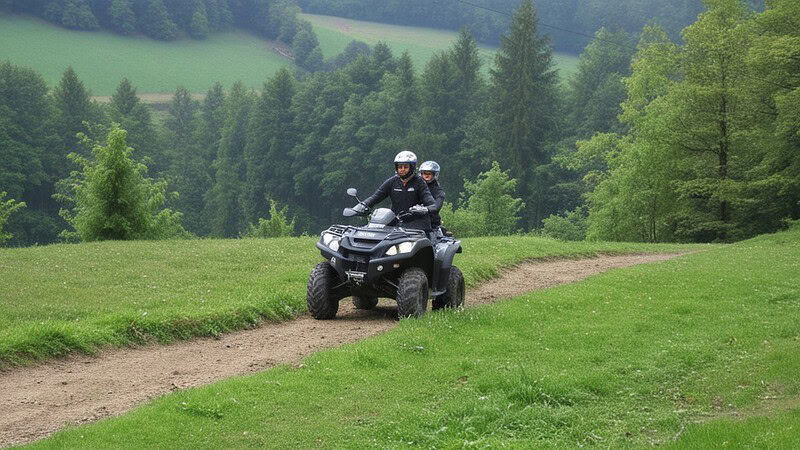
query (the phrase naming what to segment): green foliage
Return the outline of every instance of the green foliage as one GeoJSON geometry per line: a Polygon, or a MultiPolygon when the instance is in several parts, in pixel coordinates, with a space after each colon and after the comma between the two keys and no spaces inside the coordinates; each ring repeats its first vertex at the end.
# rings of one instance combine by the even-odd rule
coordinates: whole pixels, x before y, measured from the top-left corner
{"type": "Polygon", "coordinates": [[[250,224],[245,237],[262,238],[291,237],[294,234],[295,222],[294,218],[288,223],[286,213],[288,207],[284,207],[279,210],[276,201],[270,199],[269,219],[259,218],[258,225],[250,224]]]}
{"type": "Polygon", "coordinates": [[[513,16],[509,34],[503,36],[501,47],[495,57],[495,67],[491,71],[493,93],[494,133],[493,139],[497,153],[494,157],[508,167],[513,177],[520,181],[519,193],[528,205],[525,224],[531,228],[538,227],[545,209],[543,204],[544,179],[535,176],[536,167],[549,163],[550,157],[547,145],[555,136],[558,106],[557,88],[558,76],[554,66],[549,38],[539,34],[536,11],[531,0],[525,0],[513,16]]]}
{"type": "Polygon", "coordinates": [[[12,235],[4,230],[5,226],[8,222],[8,218],[16,211],[26,206],[25,202],[18,202],[13,199],[3,201],[7,194],[4,190],[3,192],[0,192],[0,245],[1,245],[12,237],[12,235]]]}
{"type": "Polygon", "coordinates": [[[587,226],[586,214],[583,208],[579,207],[572,211],[568,211],[565,215],[552,215],[547,218],[543,219],[543,227],[541,231],[542,235],[553,238],[568,241],[583,241],[586,237],[587,226]]]}
{"type": "Polygon", "coordinates": [[[86,0],[64,0],[63,15],[61,20],[61,24],[68,28],[83,30],[94,30],[100,27],[99,23],[90,8],[86,0]]]}
{"type": "Polygon", "coordinates": [[[110,20],[109,25],[111,29],[123,34],[131,34],[137,30],[136,19],[131,4],[131,0],[112,0],[108,8],[107,14],[110,20]]]}
{"type": "Polygon", "coordinates": [[[169,16],[166,8],[162,0],[144,0],[145,4],[144,16],[146,19],[139,21],[142,31],[147,35],[155,39],[169,41],[177,39],[178,35],[178,28],[172,21],[169,16]]]}
{"type": "Polygon", "coordinates": [[[84,242],[107,240],[161,239],[183,236],[185,232],[180,225],[181,214],[161,207],[166,199],[166,182],[145,179],[146,166],[131,159],[132,148],[126,145],[126,131],[113,124],[109,132],[106,147],[96,143],[91,150],[95,160],[90,160],[73,153],[69,155],[72,161],[82,166],[82,172],[74,172],[65,182],[71,190],[71,194],[57,194],[60,200],[75,203],[72,210],[62,209],[62,216],[76,231],[61,233],[67,241],[76,238],[84,242]]]}
{"type": "Polygon", "coordinates": [[[491,170],[480,174],[475,182],[465,180],[460,209],[453,210],[450,204],[446,203],[441,212],[442,224],[449,230],[460,237],[509,235],[518,231],[518,224],[524,203],[521,199],[513,197],[517,181],[511,178],[508,173],[501,170],[498,162],[493,162],[491,170]]]}

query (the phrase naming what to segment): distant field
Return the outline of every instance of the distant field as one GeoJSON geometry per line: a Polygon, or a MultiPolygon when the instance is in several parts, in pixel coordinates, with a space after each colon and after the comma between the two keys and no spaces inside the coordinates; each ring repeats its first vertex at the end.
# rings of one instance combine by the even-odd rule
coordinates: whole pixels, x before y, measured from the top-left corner
{"type": "MultiPolygon", "coordinates": [[[[203,41],[184,39],[174,42],[162,42],[143,37],[127,37],[104,31],[91,32],[68,30],[29,16],[15,15],[0,15],[0,61],[10,61],[16,65],[32,68],[41,74],[51,88],[58,83],[65,69],[70,65],[94,96],[111,96],[122,78],[128,78],[149,103],[169,102],[177,86],[183,85],[191,92],[203,95],[217,80],[227,88],[239,79],[249,88],[257,89],[280,68],[294,66],[288,59],[279,55],[273,48],[276,44],[242,31],[233,31],[215,34],[203,41]]],[[[418,73],[423,70],[427,61],[434,53],[451,47],[457,36],[457,32],[426,28],[391,25],[326,16],[301,14],[312,23],[319,39],[325,58],[331,58],[342,51],[352,39],[357,39],[373,45],[379,41],[387,43],[397,56],[408,49],[418,73]]],[[[575,72],[578,58],[573,55],[554,53],[555,62],[563,77],[575,72]]],[[[485,71],[491,66],[496,48],[480,44],[479,49],[485,71]]]]}
{"type": "Polygon", "coordinates": [[[129,78],[139,93],[173,93],[178,85],[184,85],[190,92],[204,93],[218,80],[227,88],[240,79],[248,88],[260,88],[266,80],[280,68],[294,65],[290,61],[273,50],[272,43],[242,31],[233,31],[215,34],[203,41],[187,39],[166,43],[142,37],[126,37],[107,32],[87,32],[68,30],[31,17],[18,15],[0,16],[0,61],[10,60],[13,64],[32,68],[43,75],[50,88],[57,84],[67,66],[72,65],[81,80],[97,97],[111,95],[122,78],[129,78]]]}
{"type": "MultiPolygon", "coordinates": [[[[429,28],[394,25],[347,19],[338,17],[308,14],[300,14],[301,17],[311,22],[318,37],[325,59],[330,58],[341,52],[351,40],[359,40],[371,45],[383,40],[398,56],[407,49],[418,72],[423,70],[427,61],[434,53],[451,47],[457,36],[458,32],[429,28]]],[[[565,53],[554,53],[554,60],[563,78],[577,71],[577,56],[565,53]]],[[[481,44],[478,49],[485,69],[492,65],[497,47],[481,44]]]]}

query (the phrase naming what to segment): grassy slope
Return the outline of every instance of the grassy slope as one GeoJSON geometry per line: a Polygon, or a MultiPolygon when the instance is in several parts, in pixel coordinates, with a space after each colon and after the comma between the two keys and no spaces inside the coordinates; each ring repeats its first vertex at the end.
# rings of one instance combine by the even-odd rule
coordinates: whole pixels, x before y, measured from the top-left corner
{"type": "MultiPolygon", "coordinates": [[[[351,40],[359,40],[371,45],[381,41],[387,43],[398,56],[408,50],[419,74],[424,69],[426,62],[435,52],[450,48],[457,37],[458,33],[446,30],[375,23],[329,16],[301,14],[301,17],[311,22],[318,36],[324,56],[330,58],[341,52],[351,40]]],[[[577,56],[556,52],[554,56],[554,61],[563,79],[577,71],[577,56]]],[[[496,47],[480,44],[479,53],[485,70],[493,65],[496,47]]]]}
{"type": "Polygon", "coordinates": [[[800,355],[798,351],[800,295],[800,229],[771,235],[661,263],[611,271],[578,283],[525,295],[487,307],[429,314],[420,320],[403,320],[396,329],[376,338],[309,356],[300,367],[285,367],[169,395],[124,416],[63,432],[34,446],[45,448],[227,448],[250,447],[289,448],[405,448],[508,447],[573,448],[584,445],[621,448],[667,445],[680,448],[797,448],[800,444],[800,378],[800,355]]]}
{"type": "MultiPolygon", "coordinates": [[[[90,352],[106,344],[119,346],[151,339],[163,342],[196,336],[206,336],[249,326],[260,321],[287,318],[306,310],[305,285],[310,267],[321,258],[311,237],[268,240],[209,240],[154,242],[110,242],[0,250],[0,322],[0,367],[79,351],[90,352]]],[[[677,247],[618,244],[561,243],[547,239],[520,237],[471,239],[464,242],[467,250],[456,258],[470,283],[495,276],[497,267],[508,266],[530,258],[588,255],[597,252],[654,251],[677,247]]]]}
{"type": "Polygon", "coordinates": [[[52,87],[58,83],[67,66],[72,65],[79,77],[94,95],[107,96],[113,94],[121,78],[129,78],[140,93],[173,93],[178,85],[184,85],[190,92],[205,93],[217,80],[228,88],[239,79],[249,88],[261,88],[265,80],[280,68],[292,66],[290,62],[272,50],[269,42],[239,30],[214,34],[204,41],[185,39],[167,43],[143,37],[125,37],[105,31],[87,32],[68,30],[28,16],[0,15],[0,61],[10,60],[14,64],[32,68],[42,74],[48,85],[52,87]]]}
{"type": "MultiPolygon", "coordinates": [[[[143,37],[126,37],[104,31],[90,32],[68,30],[28,16],[0,14],[0,61],[10,60],[14,64],[32,68],[41,74],[51,88],[57,84],[67,66],[71,65],[94,96],[110,96],[122,78],[129,78],[141,94],[167,94],[152,101],[168,101],[178,85],[184,85],[190,92],[203,94],[217,81],[228,87],[239,79],[249,88],[260,89],[264,81],[282,67],[291,67],[291,63],[271,49],[271,43],[242,31],[233,31],[215,34],[203,41],[185,39],[167,43],[143,37]]],[[[383,40],[399,55],[405,50],[409,51],[419,74],[433,53],[450,47],[457,36],[455,32],[426,28],[389,25],[338,18],[302,14],[313,23],[326,59],[335,56],[354,38],[372,45],[383,40]]],[[[577,57],[556,52],[555,61],[563,76],[573,73],[577,66],[577,57]]],[[[486,70],[492,64],[495,48],[481,45],[479,50],[486,70]]]]}

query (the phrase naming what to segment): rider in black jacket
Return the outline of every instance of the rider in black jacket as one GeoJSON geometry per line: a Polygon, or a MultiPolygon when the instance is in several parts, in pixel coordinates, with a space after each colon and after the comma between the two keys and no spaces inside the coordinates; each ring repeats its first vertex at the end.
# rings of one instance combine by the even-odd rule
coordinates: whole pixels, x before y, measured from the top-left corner
{"type": "Polygon", "coordinates": [[[360,213],[366,211],[367,207],[371,207],[388,197],[391,199],[392,205],[391,209],[396,214],[407,211],[415,215],[412,219],[405,219],[403,227],[431,231],[431,218],[428,210],[434,206],[434,200],[426,183],[416,175],[416,168],[417,158],[415,154],[409,151],[402,151],[396,155],[394,162],[396,174],[385,181],[374,194],[352,208],[360,213]]]}
{"type": "Polygon", "coordinates": [[[445,198],[445,193],[441,188],[438,182],[438,178],[440,170],[439,164],[434,161],[425,161],[420,165],[419,170],[420,175],[427,184],[430,191],[434,199],[434,206],[428,209],[431,217],[431,223],[433,231],[440,237],[442,236],[441,229],[441,218],[439,214],[445,198]]]}

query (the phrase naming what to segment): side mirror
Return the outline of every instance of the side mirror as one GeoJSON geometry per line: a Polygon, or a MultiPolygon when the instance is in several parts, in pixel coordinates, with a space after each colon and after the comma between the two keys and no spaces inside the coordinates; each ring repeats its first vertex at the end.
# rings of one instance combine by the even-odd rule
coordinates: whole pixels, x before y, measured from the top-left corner
{"type": "Polygon", "coordinates": [[[347,194],[353,197],[357,197],[357,190],[354,188],[348,188],[347,190],[347,194]]]}

